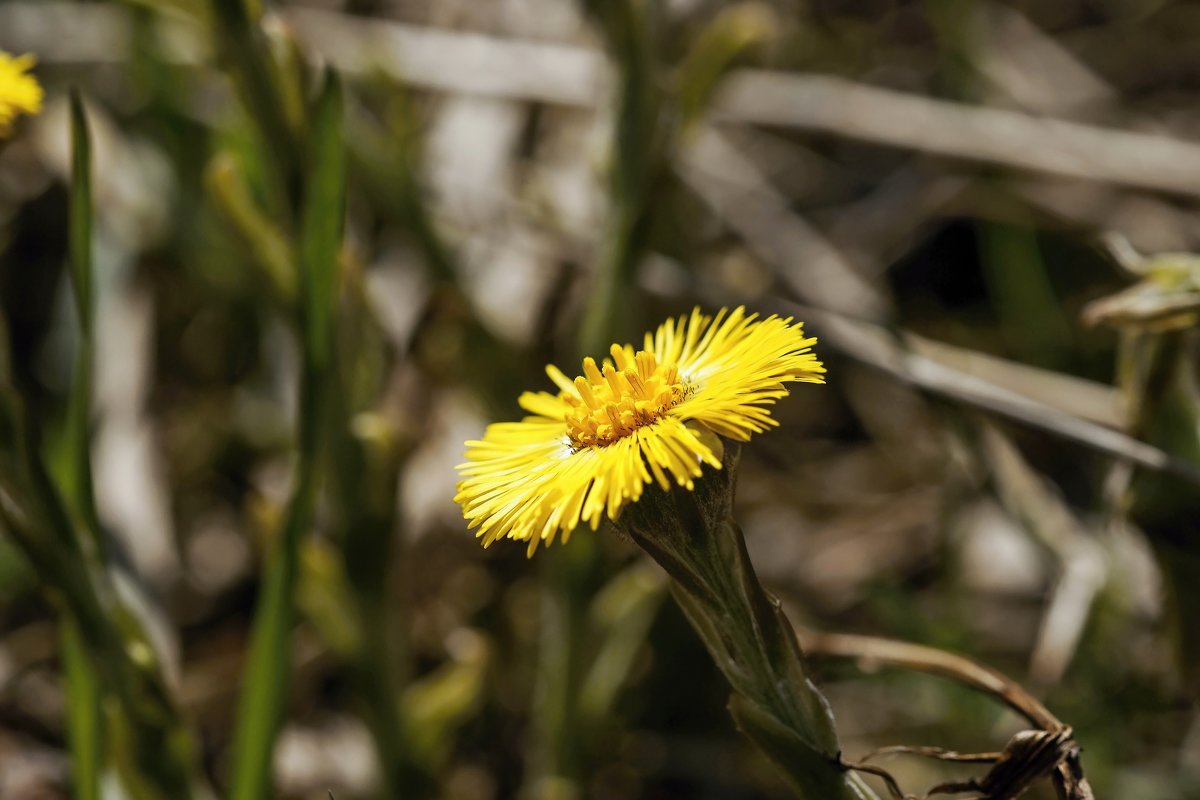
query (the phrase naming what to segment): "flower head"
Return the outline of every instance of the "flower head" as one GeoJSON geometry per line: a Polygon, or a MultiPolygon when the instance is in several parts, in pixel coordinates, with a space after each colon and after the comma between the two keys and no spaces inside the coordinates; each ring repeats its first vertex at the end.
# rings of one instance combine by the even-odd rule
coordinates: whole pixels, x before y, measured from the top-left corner
{"type": "Polygon", "coordinates": [[[18,114],[36,114],[42,109],[43,91],[36,79],[26,72],[36,63],[32,55],[14,57],[0,51],[0,136],[7,135],[11,130],[13,122],[18,114]]]}
{"type": "Polygon", "coordinates": [[[704,464],[721,469],[712,433],[742,442],[776,424],[767,407],[786,394],[785,382],[823,383],[824,368],[810,350],[816,339],[804,337],[802,323],[774,316],[761,320],[739,308],[710,317],[698,312],[661,324],[653,334],[647,333],[641,351],[629,345],[613,345],[606,360],[584,359],[583,374],[572,380],[551,364],[546,370],[559,392],[524,392],[518,403],[532,415],[519,422],[490,424],[482,440],[469,441],[456,500],[486,546],[503,537],[528,541],[530,553],[562,532],[564,540],[582,521],[595,530],[605,516],[615,520],[625,506],[638,500],[651,480],[667,491],[673,483],[692,490],[704,464]]]}

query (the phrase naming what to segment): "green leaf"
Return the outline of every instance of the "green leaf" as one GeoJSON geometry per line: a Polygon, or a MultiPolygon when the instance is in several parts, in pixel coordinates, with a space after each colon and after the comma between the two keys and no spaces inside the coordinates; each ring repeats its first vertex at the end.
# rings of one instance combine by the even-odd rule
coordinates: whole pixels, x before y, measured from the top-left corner
{"type": "Polygon", "coordinates": [[[775,715],[755,702],[740,694],[735,693],[730,696],[729,709],[739,730],[751,740],[780,770],[795,793],[805,800],[830,800],[834,798],[853,798],[862,796],[845,771],[827,755],[814,748],[793,729],[781,723],[775,715]]]}
{"type": "Polygon", "coordinates": [[[71,121],[72,181],[70,195],[69,238],[70,266],[76,305],[84,338],[90,338],[92,326],[92,218],[91,151],[90,139],[83,103],[77,90],[72,90],[70,97],[71,121]]]}
{"type": "MultiPolygon", "coordinates": [[[[72,171],[69,201],[69,260],[72,290],[79,322],[80,338],[66,420],[66,460],[62,483],[66,501],[78,517],[84,518],[97,552],[100,544],[99,527],[94,509],[90,456],[91,377],[93,348],[92,279],[92,238],[93,216],[91,177],[91,145],[84,106],[77,90],[71,90],[70,101],[72,171]]],[[[66,685],[68,734],[74,796],[82,800],[97,800],[100,796],[100,777],[103,754],[100,687],[75,621],[69,616],[63,619],[61,628],[62,654],[66,685]]]]}
{"type": "Polygon", "coordinates": [[[338,257],[341,246],[345,189],[345,155],[342,134],[342,94],[339,81],[329,72],[315,107],[310,170],[307,177],[300,251],[302,309],[303,375],[300,395],[299,450],[294,491],[289,504],[282,533],[268,557],[262,597],[254,624],[235,734],[232,800],[258,800],[270,796],[271,755],[281,722],[288,685],[291,629],[295,615],[295,595],[301,537],[310,529],[318,486],[317,473],[331,372],[333,317],[337,302],[338,257]]]}
{"type": "Polygon", "coordinates": [[[80,331],[79,351],[76,357],[74,378],[68,402],[66,430],[67,463],[61,486],[71,513],[84,532],[83,548],[93,547],[97,557],[104,553],[101,528],[95,506],[90,456],[93,356],[93,272],[92,249],[93,209],[91,181],[91,145],[85,110],[80,95],[73,89],[70,100],[71,116],[72,175],[69,210],[69,250],[71,278],[80,331]]]}
{"type": "MultiPolygon", "coordinates": [[[[91,256],[92,205],[91,196],[91,138],[88,131],[88,120],[78,90],[71,90],[71,192],[67,250],[70,255],[71,286],[79,322],[79,346],[70,395],[67,399],[66,436],[66,459],[60,482],[66,502],[75,517],[83,519],[96,554],[103,552],[91,481],[92,263],[91,256]]],[[[100,799],[100,777],[103,746],[101,715],[101,690],[76,622],[68,616],[62,622],[62,665],[65,673],[67,700],[67,735],[70,740],[72,782],[76,799],[87,800],[100,799]]],[[[80,529],[80,541],[86,535],[80,529]]]]}
{"type": "Polygon", "coordinates": [[[300,255],[304,300],[304,321],[306,352],[322,370],[328,366],[333,340],[333,315],[337,302],[339,254],[342,240],[345,199],[346,157],[343,130],[343,102],[340,81],[331,70],[326,75],[324,88],[317,102],[313,123],[311,160],[312,164],[303,212],[300,255]]]}

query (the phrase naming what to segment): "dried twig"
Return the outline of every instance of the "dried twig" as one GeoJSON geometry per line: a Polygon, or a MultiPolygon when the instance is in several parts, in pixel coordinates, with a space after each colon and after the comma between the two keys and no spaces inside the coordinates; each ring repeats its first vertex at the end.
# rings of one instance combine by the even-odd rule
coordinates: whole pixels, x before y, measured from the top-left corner
{"type": "Polygon", "coordinates": [[[966,54],[986,82],[1024,110],[1037,113],[1087,112],[1098,106],[1107,107],[1115,104],[1118,94],[1094,71],[1068,48],[1042,30],[1020,11],[1005,4],[993,2],[977,3],[971,34],[973,47],[966,54]]]}
{"type": "Polygon", "coordinates": [[[1057,175],[1195,196],[1200,168],[1200,147],[1177,139],[1104,128],[1013,111],[950,102],[878,88],[839,78],[752,71],[732,75],[716,104],[719,117],[744,122],[784,126],[840,136],[903,149],[1057,175]]]}
{"type": "MultiPolygon", "coordinates": [[[[983,778],[973,782],[942,785],[931,790],[929,794],[966,791],[982,791],[986,800],[1014,800],[1035,780],[1052,774],[1060,797],[1064,800],[1095,800],[1079,762],[1079,748],[1074,742],[1071,729],[1050,712],[1044,705],[1019,685],[1002,674],[962,656],[922,645],[868,636],[798,631],[804,651],[811,656],[831,656],[849,658],[864,664],[883,664],[945,677],[992,696],[1028,720],[1036,730],[1018,733],[998,756],[995,765],[983,778]]],[[[905,752],[930,753],[911,748],[905,752]]]]}
{"type": "Polygon", "coordinates": [[[838,250],[802,217],[791,210],[786,199],[776,191],[750,161],[716,129],[710,127],[697,132],[676,168],[681,177],[746,243],[764,262],[771,265],[797,296],[826,308],[847,311],[853,310],[870,318],[880,318],[889,305],[886,296],[859,273],[838,250]]]}
{"type": "Polygon", "coordinates": [[[906,345],[908,338],[900,339],[882,327],[816,308],[792,303],[780,303],[776,306],[782,312],[802,318],[828,344],[857,360],[882,370],[907,383],[1077,442],[1092,449],[1151,470],[1163,472],[1200,487],[1200,466],[1173,456],[1158,448],[1029,396],[1015,388],[999,385],[916,352],[906,345]]]}
{"type": "MultiPolygon", "coordinates": [[[[995,108],[963,105],[874,87],[834,77],[746,70],[733,74],[715,102],[715,116],[723,120],[797,128],[903,149],[1087,180],[1195,196],[1200,192],[1200,146],[1176,138],[1100,127],[995,108]]],[[[439,90],[588,107],[607,95],[611,80],[602,54],[592,49],[571,45],[522,41],[408,25],[296,7],[282,17],[303,43],[349,74],[384,72],[413,85],[439,90]]],[[[45,61],[110,61],[126,52],[92,36],[88,26],[103,25],[110,40],[128,41],[132,22],[125,9],[107,8],[81,16],[78,4],[8,3],[0,6],[0,45],[17,50],[36,50],[45,61]]]]}
{"type": "Polygon", "coordinates": [[[979,778],[941,783],[926,790],[924,797],[965,792],[980,792],[985,800],[1015,800],[1039,781],[1053,775],[1061,763],[1077,751],[1070,727],[1065,727],[1057,731],[1020,731],[1010,739],[1002,752],[964,754],[936,747],[908,746],[890,746],[876,749],[856,763],[847,765],[853,769],[881,777],[896,800],[909,800],[912,796],[906,795],[887,770],[865,763],[870,759],[883,755],[907,754],[960,763],[992,764],[986,774],[979,778]]]}
{"type": "Polygon", "coordinates": [[[987,467],[995,493],[1005,509],[1054,554],[1059,566],[1059,573],[1043,616],[1030,664],[1030,681],[1036,688],[1055,684],[1065,672],[1079,644],[1095,598],[1108,579],[1109,556],[1104,547],[1088,530],[1047,482],[1027,464],[1018,449],[992,425],[983,423],[978,437],[977,446],[987,467]]]}

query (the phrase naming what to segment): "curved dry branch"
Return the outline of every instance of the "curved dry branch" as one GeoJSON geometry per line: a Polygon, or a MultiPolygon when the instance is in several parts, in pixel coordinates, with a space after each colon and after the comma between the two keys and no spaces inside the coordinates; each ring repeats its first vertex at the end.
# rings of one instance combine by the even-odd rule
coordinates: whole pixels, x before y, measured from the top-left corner
{"type": "MultiPolygon", "coordinates": [[[[810,655],[848,658],[860,663],[891,666],[947,678],[992,696],[1025,718],[1037,730],[1019,732],[999,755],[991,771],[969,788],[983,791],[987,800],[1013,800],[1032,782],[1052,772],[1061,800],[1095,800],[1079,761],[1080,749],[1074,741],[1071,728],[1060,720],[1036,698],[1014,681],[1001,673],[963,656],[919,644],[868,636],[807,631],[797,629],[804,652],[810,655]]],[[[909,752],[921,752],[915,748],[907,748],[909,752]]]]}

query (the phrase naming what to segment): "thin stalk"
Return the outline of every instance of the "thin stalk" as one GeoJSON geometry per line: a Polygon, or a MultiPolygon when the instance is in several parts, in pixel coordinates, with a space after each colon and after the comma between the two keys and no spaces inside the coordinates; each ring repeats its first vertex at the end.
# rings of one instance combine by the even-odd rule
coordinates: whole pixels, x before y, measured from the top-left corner
{"type": "MultiPolygon", "coordinates": [[[[290,634],[294,617],[293,598],[296,580],[300,537],[310,528],[314,503],[315,483],[315,457],[302,451],[297,466],[296,484],[281,537],[269,559],[251,638],[234,739],[233,779],[230,797],[236,800],[261,800],[270,796],[271,759],[282,716],[290,669],[290,634]]],[[[316,411],[312,396],[312,380],[305,380],[309,400],[302,403],[302,428],[316,425],[316,411]]],[[[301,440],[315,440],[315,435],[302,435],[301,440]]]]}
{"type": "Polygon", "coordinates": [[[290,634],[295,615],[294,599],[301,539],[312,527],[319,481],[318,471],[328,409],[328,384],[335,374],[332,368],[334,312],[338,293],[338,260],[341,247],[345,199],[345,154],[343,140],[343,104],[340,83],[330,71],[316,103],[313,126],[313,166],[307,180],[300,248],[302,319],[301,329],[302,359],[295,481],[280,536],[268,555],[262,595],[253,626],[234,743],[234,761],[231,797],[235,800],[260,800],[270,796],[271,758],[283,714],[290,673],[290,634]]]}
{"type": "MultiPolygon", "coordinates": [[[[69,217],[69,247],[72,287],[79,324],[80,339],[73,383],[68,403],[66,436],[69,448],[65,495],[73,500],[76,513],[83,523],[84,539],[81,544],[86,553],[90,543],[90,557],[101,563],[105,552],[103,537],[95,507],[90,460],[91,365],[94,352],[92,298],[92,229],[91,146],[84,110],[78,91],[72,91],[70,98],[72,146],[72,180],[69,217]]],[[[103,752],[101,705],[101,688],[95,676],[81,635],[75,622],[68,617],[62,620],[60,633],[66,686],[68,739],[75,796],[81,800],[99,800],[103,752]]]]}
{"type": "Polygon", "coordinates": [[[91,143],[83,104],[77,91],[72,91],[70,100],[72,143],[72,179],[69,220],[69,246],[72,286],[80,332],[79,352],[76,358],[75,375],[68,406],[67,429],[70,451],[66,493],[81,523],[85,537],[84,546],[94,548],[94,558],[103,562],[106,551],[103,533],[95,503],[90,456],[91,433],[92,379],[94,351],[94,333],[92,239],[91,143]]]}
{"type": "Polygon", "coordinates": [[[397,564],[397,488],[404,453],[395,442],[352,438],[347,434],[351,421],[342,407],[345,393],[335,399],[340,436],[337,464],[337,485],[340,506],[346,514],[343,557],[361,635],[352,666],[354,682],[376,750],[382,774],[384,790],[388,798],[430,798],[436,796],[436,787],[428,765],[417,762],[400,708],[400,687],[407,676],[402,671],[404,645],[396,601],[391,592],[397,564]]]}
{"type": "Polygon", "coordinates": [[[72,783],[75,799],[80,800],[100,800],[100,781],[103,759],[101,704],[101,691],[76,624],[68,618],[62,621],[60,634],[66,686],[68,750],[70,754],[72,783]]]}

